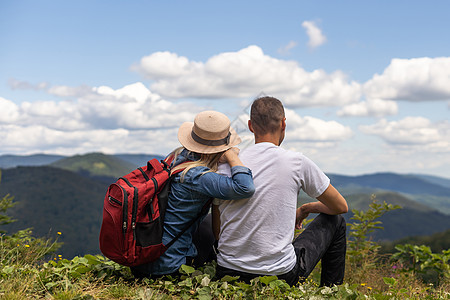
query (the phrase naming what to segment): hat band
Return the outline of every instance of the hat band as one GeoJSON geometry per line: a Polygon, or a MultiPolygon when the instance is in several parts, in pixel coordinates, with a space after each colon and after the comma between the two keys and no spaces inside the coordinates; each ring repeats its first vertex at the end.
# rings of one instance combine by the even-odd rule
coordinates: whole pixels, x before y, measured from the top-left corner
{"type": "Polygon", "coordinates": [[[208,146],[215,146],[228,145],[230,140],[231,132],[229,132],[227,136],[224,138],[216,140],[207,140],[200,137],[193,131],[191,131],[191,135],[194,141],[195,141],[200,144],[208,146]]]}

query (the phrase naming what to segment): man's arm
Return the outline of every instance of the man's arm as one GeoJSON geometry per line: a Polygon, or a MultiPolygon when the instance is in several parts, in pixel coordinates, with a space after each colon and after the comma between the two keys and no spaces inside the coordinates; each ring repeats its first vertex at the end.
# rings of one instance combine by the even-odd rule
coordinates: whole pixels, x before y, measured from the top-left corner
{"type": "Polygon", "coordinates": [[[336,215],[346,213],[348,209],[347,203],[344,197],[330,184],[326,190],[316,199],[320,201],[314,202],[306,203],[297,209],[296,214],[296,228],[300,230],[303,220],[307,218],[310,213],[323,213],[331,215],[336,215]]]}

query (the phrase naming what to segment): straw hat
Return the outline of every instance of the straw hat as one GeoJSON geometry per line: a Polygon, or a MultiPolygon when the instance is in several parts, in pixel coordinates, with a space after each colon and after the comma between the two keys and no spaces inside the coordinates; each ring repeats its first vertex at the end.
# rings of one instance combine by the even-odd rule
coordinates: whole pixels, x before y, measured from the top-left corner
{"type": "Polygon", "coordinates": [[[227,116],[219,112],[213,111],[205,111],[200,113],[195,117],[194,122],[186,122],[181,125],[178,132],[178,139],[183,146],[187,149],[194,152],[208,154],[222,152],[240,143],[241,139],[237,134],[230,126],[230,122],[227,116]]]}

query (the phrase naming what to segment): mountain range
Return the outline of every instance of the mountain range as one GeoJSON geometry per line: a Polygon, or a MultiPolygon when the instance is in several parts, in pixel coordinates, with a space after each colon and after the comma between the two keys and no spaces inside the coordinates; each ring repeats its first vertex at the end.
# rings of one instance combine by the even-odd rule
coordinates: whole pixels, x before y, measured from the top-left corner
{"type": "MultiPolygon", "coordinates": [[[[161,155],[133,154],[105,155],[101,153],[92,153],[84,155],[68,156],[43,155],[20,156],[6,155],[0,156],[0,167],[2,171],[0,186],[0,198],[7,194],[14,196],[17,205],[9,209],[8,214],[18,221],[1,227],[11,233],[21,229],[33,227],[36,236],[56,236],[56,232],[62,232],[60,239],[64,244],[60,252],[65,257],[99,253],[98,244],[98,235],[101,225],[103,201],[107,187],[119,177],[146,163],[151,158],[163,159],[161,155]]],[[[376,230],[371,237],[377,240],[389,241],[419,235],[424,236],[450,230],[450,180],[445,178],[415,174],[404,175],[391,173],[378,173],[358,176],[347,176],[336,174],[328,174],[332,183],[347,199],[350,209],[366,210],[371,201],[371,194],[376,195],[377,201],[401,205],[403,209],[388,212],[381,219],[384,230],[376,230]]],[[[299,203],[312,200],[302,193],[299,198],[299,203]]],[[[344,216],[351,223],[352,211],[344,216]]]]}

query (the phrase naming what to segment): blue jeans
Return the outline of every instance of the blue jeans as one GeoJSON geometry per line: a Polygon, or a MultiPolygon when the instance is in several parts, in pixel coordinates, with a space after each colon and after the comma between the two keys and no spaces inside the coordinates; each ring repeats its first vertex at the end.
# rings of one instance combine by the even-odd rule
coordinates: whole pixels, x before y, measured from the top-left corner
{"type": "MultiPolygon", "coordinates": [[[[341,215],[333,215],[319,214],[294,241],[293,244],[297,258],[297,262],[292,270],[284,274],[278,276],[279,279],[284,279],[288,284],[292,286],[299,282],[303,282],[310,274],[321,259],[322,261],[321,281],[320,286],[330,286],[334,284],[339,285],[343,283],[345,268],[346,242],[346,223],[344,219],[341,215]]],[[[256,277],[265,275],[253,274],[234,270],[219,266],[217,266],[216,273],[216,277],[220,278],[226,275],[235,276],[240,276],[240,280],[247,282],[256,277]]]]}

